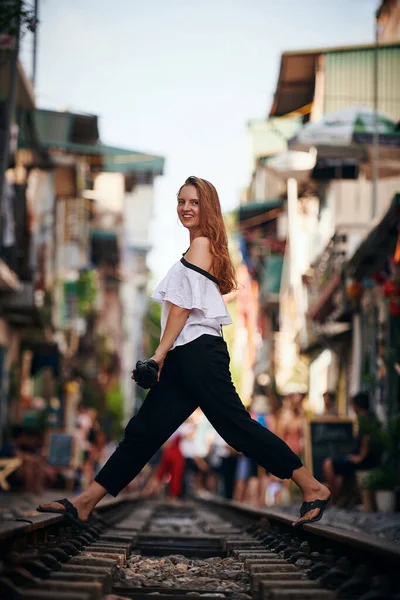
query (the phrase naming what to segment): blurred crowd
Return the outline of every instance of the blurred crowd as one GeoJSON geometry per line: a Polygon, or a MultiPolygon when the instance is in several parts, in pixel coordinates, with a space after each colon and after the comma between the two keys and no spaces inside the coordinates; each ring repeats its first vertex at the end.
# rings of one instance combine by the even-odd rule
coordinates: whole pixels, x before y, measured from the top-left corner
{"type": "Polygon", "coordinates": [[[71,453],[68,457],[68,462],[60,464],[50,458],[50,438],[51,430],[45,431],[25,425],[17,425],[12,428],[0,449],[0,464],[3,468],[0,489],[6,490],[10,487],[14,490],[23,491],[31,493],[40,493],[49,488],[68,488],[78,490],[84,489],[88,485],[117,446],[109,437],[101,426],[96,409],[80,405],[77,410],[74,434],[72,440],[71,453]]]}
{"type": "MultiPolygon", "coordinates": [[[[254,461],[228,445],[214,429],[199,408],[191,416],[164,445],[146,468],[130,487],[134,489],[140,489],[144,495],[165,495],[172,502],[179,498],[204,490],[220,495],[226,498],[256,506],[270,505],[289,502],[292,490],[289,480],[280,480],[268,473],[254,461]]],[[[260,412],[260,400],[256,396],[248,409],[253,419],[283,439],[300,458],[304,459],[306,418],[312,416],[306,408],[306,393],[294,393],[286,396],[281,402],[275,397],[268,399],[268,411],[260,412]]],[[[324,394],[324,416],[337,414],[335,393],[328,391],[324,394]]]]}
{"type": "MultiPolygon", "coordinates": [[[[149,497],[166,497],[171,503],[205,490],[223,497],[258,507],[262,506],[288,503],[295,490],[289,480],[279,480],[256,463],[227,444],[211,425],[199,408],[166,442],[127,489],[149,497]]],[[[67,487],[76,491],[85,489],[108,459],[117,445],[103,429],[95,409],[79,405],[76,415],[73,467],[66,480],[66,469],[52,464],[45,435],[21,426],[14,427],[9,438],[0,449],[0,459],[10,471],[4,491],[9,485],[14,489],[34,493],[40,493],[47,488],[67,487]]],[[[293,393],[280,400],[276,397],[268,398],[267,405],[264,398],[255,397],[248,409],[253,419],[283,439],[304,462],[306,438],[306,420],[313,416],[307,408],[306,393],[293,393]]],[[[369,411],[368,394],[359,393],[353,399],[353,410],[359,421],[358,435],[354,440],[354,451],[346,457],[327,457],[324,463],[324,477],[332,492],[333,502],[340,502],[344,480],[360,469],[371,469],[379,465],[380,455],[378,450],[371,447],[367,434],[375,418],[369,411]]],[[[324,406],[323,417],[337,417],[335,392],[327,391],[323,394],[324,406]]]]}

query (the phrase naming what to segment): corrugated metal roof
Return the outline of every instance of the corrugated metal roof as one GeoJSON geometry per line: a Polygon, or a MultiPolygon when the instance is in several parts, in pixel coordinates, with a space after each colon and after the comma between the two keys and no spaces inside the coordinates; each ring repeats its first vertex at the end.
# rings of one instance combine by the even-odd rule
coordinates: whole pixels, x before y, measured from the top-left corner
{"type": "MultiPolygon", "coordinates": [[[[351,105],[360,105],[374,109],[374,80],[375,46],[361,50],[352,50],[327,53],[325,57],[325,68],[324,113],[338,110],[351,105]]],[[[400,44],[395,46],[378,47],[378,111],[387,115],[397,121],[400,117],[400,44]]]]}
{"type": "MultiPolygon", "coordinates": [[[[346,90],[345,86],[351,83],[351,92],[347,93],[348,99],[347,104],[342,104],[338,107],[347,106],[357,103],[357,96],[365,96],[365,88],[371,89],[372,96],[373,63],[372,59],[376,44],[365,44],[352,46],[323,48],[284,52],[281,56],[280,70],[275,94],[270,116],[283,116],[297,110],[313,101],[315,89],[315,73],[319,57],[324,55],[326,81],[340,77],[340,61],[348,71],[353,60],[357,66],[353,68],[354,78],[352,82],[347,75],[343,75],[343,89],[340,93],[343,103],[346,90]],[[355,72],[359,65],[363,72],[355,72]],[[328,73],[331,68],[333,73],[328,73]]],[[[393,116],[394,105],[396,101],[400,104],[398,91],[400,66],[398,54],[400,50],[400,43],[393,43],[379,44],[379,61],[380,73],[379,77],[381,101],[380,107],[385,96],[385,104],[390,110],[389,115],[393,116]],[[391,83],[393,89],[389,89],[391,83]]],[[[329,87],[329,98],[339,94],[339,90],[335,90],[329,87]]],[[[325,112],[334,109],[324,107],[325,112]]]]}
{"type": "MultiPolygon", "coordinates": [[[[325,54],[333,52],[348,51],[352,50],[357,51],[361,51],[366,49],[370,49],[375,47],[375,43],[368,43],[364,44],[358,44],[342,46],[334,46],[317,48],[309,49],[296,50],[292,51],[286,51],[282,53],[282,57],[287,56],[296,56],[304,54],[325,54]]],[[[380,47],[390,47],[399,43],[391,41],[392,42],[386,42],[380,43],[380,47]]]]}
{"type": "MultiPolygon", "coordinates": [[[[116,172],[121,173],[144,172],[150,171],[155,174],[162,174],[164,166],[164,158],[128,149],[104,145],[98,140],[97,117],[93,115],[83,115],[67,112],[61,112],[39,109],[34,111],[34,119],[40,147],[45,150],[58,150],[86,156],[99,157],[96,163],[100,169],[106,172],[116,172]],[[77,143],[77,141],[88,139],[88,143],[77,143]]],[[[20,120],[20,147],[31,147],[31,137],[26,130],[26,120],[22,111],[19,116],[20,120]]]]}

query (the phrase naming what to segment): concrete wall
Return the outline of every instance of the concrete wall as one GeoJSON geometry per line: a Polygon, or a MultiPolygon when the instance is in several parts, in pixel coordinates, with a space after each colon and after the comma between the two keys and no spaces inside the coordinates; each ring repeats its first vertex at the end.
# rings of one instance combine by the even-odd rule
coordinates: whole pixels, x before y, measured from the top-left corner
{"type": "Polygon", "coordinates": [[[153,211],[154,191],[153,183],[149,184],[139,184],[135,186],[132,192],[125,194],[124,203],[122,270],[124,275],[121,287],[121,297],[123,308],[123,329],[122,376],[121,380],[124,392],[125,404],[124,409],[125,421],[128,421],[137,408],[137,387],[131,379],[131,371],[139,359],[145,359],[143,344],[143,321],[147,310],[148,302],[147,288],[149,275],[146,260],[149,247],[149,229],[153,211]]]}
{"type": "Polygon", "coordinates": [[[131,193],[125,194],[124,209],[124,225],[127,245],[131,247],[147,247],[149,243],[149,226],[152,214],[154,197],[154,191],[153,184],[138,184],[131,193]]]}

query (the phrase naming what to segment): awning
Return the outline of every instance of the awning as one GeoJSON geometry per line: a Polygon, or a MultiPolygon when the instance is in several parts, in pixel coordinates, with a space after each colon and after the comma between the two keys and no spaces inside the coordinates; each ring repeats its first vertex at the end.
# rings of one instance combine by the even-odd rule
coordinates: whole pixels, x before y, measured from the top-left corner
{"type": "Polygon", "coordinates": [[[165,159],[162,157],[116,147],[108,146],[102,146],[103,156],[103,171],[108,172],[129,173],[139,171],[150,171],[155,175],[163,173],[165,159]]]}
{"type": "MultiPolygon", "coordinates": [[[[349,94],[353,98],[353,102],[359,102],[364,98],[369,98],[368,104],[372,103],[372,96],[365,86],[365,81],[372,80],[373,67],[376,48],[375,44],[364,44],[338,47],[321,48],[284,52],[281,56],[281,62],[279,75],[273,102],[269,116],[276,117],[296,112],[305,115],[311,112],[315,91],[315,77],[319,61],[324,72],[324,111],[335,110],[347,105],[349,94]]],[[[392,101],[393,77],[397,77],[398,67],[397,56],[398,42],[379,43],[380,66],[379,64],[380,80],[379,85],[380,89],[379,110],[397,117],[392,112],[396,104],[392,101]]]]}
{"type": "MultiPolygon", "coordinates": [[[[107,172],[115,172],[128,174],[137,172],[144,173],[149,172],[155,175],[162,174],[165,160],[161,157],[129,149],[105,145],[100,142],[98,128],[98,118],[94,115],[88,115],[41,109],[37,109],[31,113],[34,123],[39,143],[41,149],[49,151],[62,151],[82,155],[88,157],[88,161],[95,169],[107,172]]],[[[27,129],[27,111],[21,111],[19,115],[20,136],[19,143],[20,147],[31,147],[32,143],[30,133],[27,129]]]]}
{"type": "Polygon", "coordinates": [[[283,204],[283,200],[279,199],[274,199],[270,200],[267,200],[240,205],[238,217],[239,223],[245,226],[250,226],[259,224],[277,217],[283,204]]]}
{"type": "Polygon", "coordinates": [[[316,64],[321,50],[310,50],[308,51],[286,52],[282,54],[278,81],[273,103],[269,117],[275,117],[282,116],[293,112],[313,102],[314,97],[316,64]]]}
{"type": "Polygon", "coordinates": [[[398,237],[400,222],[400,194],[396,194],[387,212],[382,219],[370,232],[364,240],[358,247],[355,253],[348,263],[347,267],[351,276],[359,280],[366,277],[370,277],[384,266],[388,258],[394,254],[398,237]]]}

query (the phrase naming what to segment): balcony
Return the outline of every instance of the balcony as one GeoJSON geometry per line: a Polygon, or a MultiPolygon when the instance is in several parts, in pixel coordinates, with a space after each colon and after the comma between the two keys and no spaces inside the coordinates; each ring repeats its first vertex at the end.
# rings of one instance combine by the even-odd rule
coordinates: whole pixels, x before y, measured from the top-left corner
{"type": "Polygon", "coordinates": [[[312,265],[309,272],[303,276],[303,281],[307,287],[308,293],[309,309],[307,315],[309,319],[322,323],[334,313],[337,318],[337,296],[341,296],[340,291],[342,284],[342,267],[347,257],[347,236],[335,234],[332,238],[322,254],[312,265]]]}
{"type": "Polygon", "coordinates": [[[31,270],[29,262],[30,256],[30,235],[27,225],[27,206],[25,192],[25,187],[21,185],[8,185],[5,197],[4,212],[3,216],[0,220],[0,224],[2,235],[0,238],[0,261],[2,265],[0,275],[0,289],[17,291],[18,287],[18,280],[31,280],[31,270]]]}

